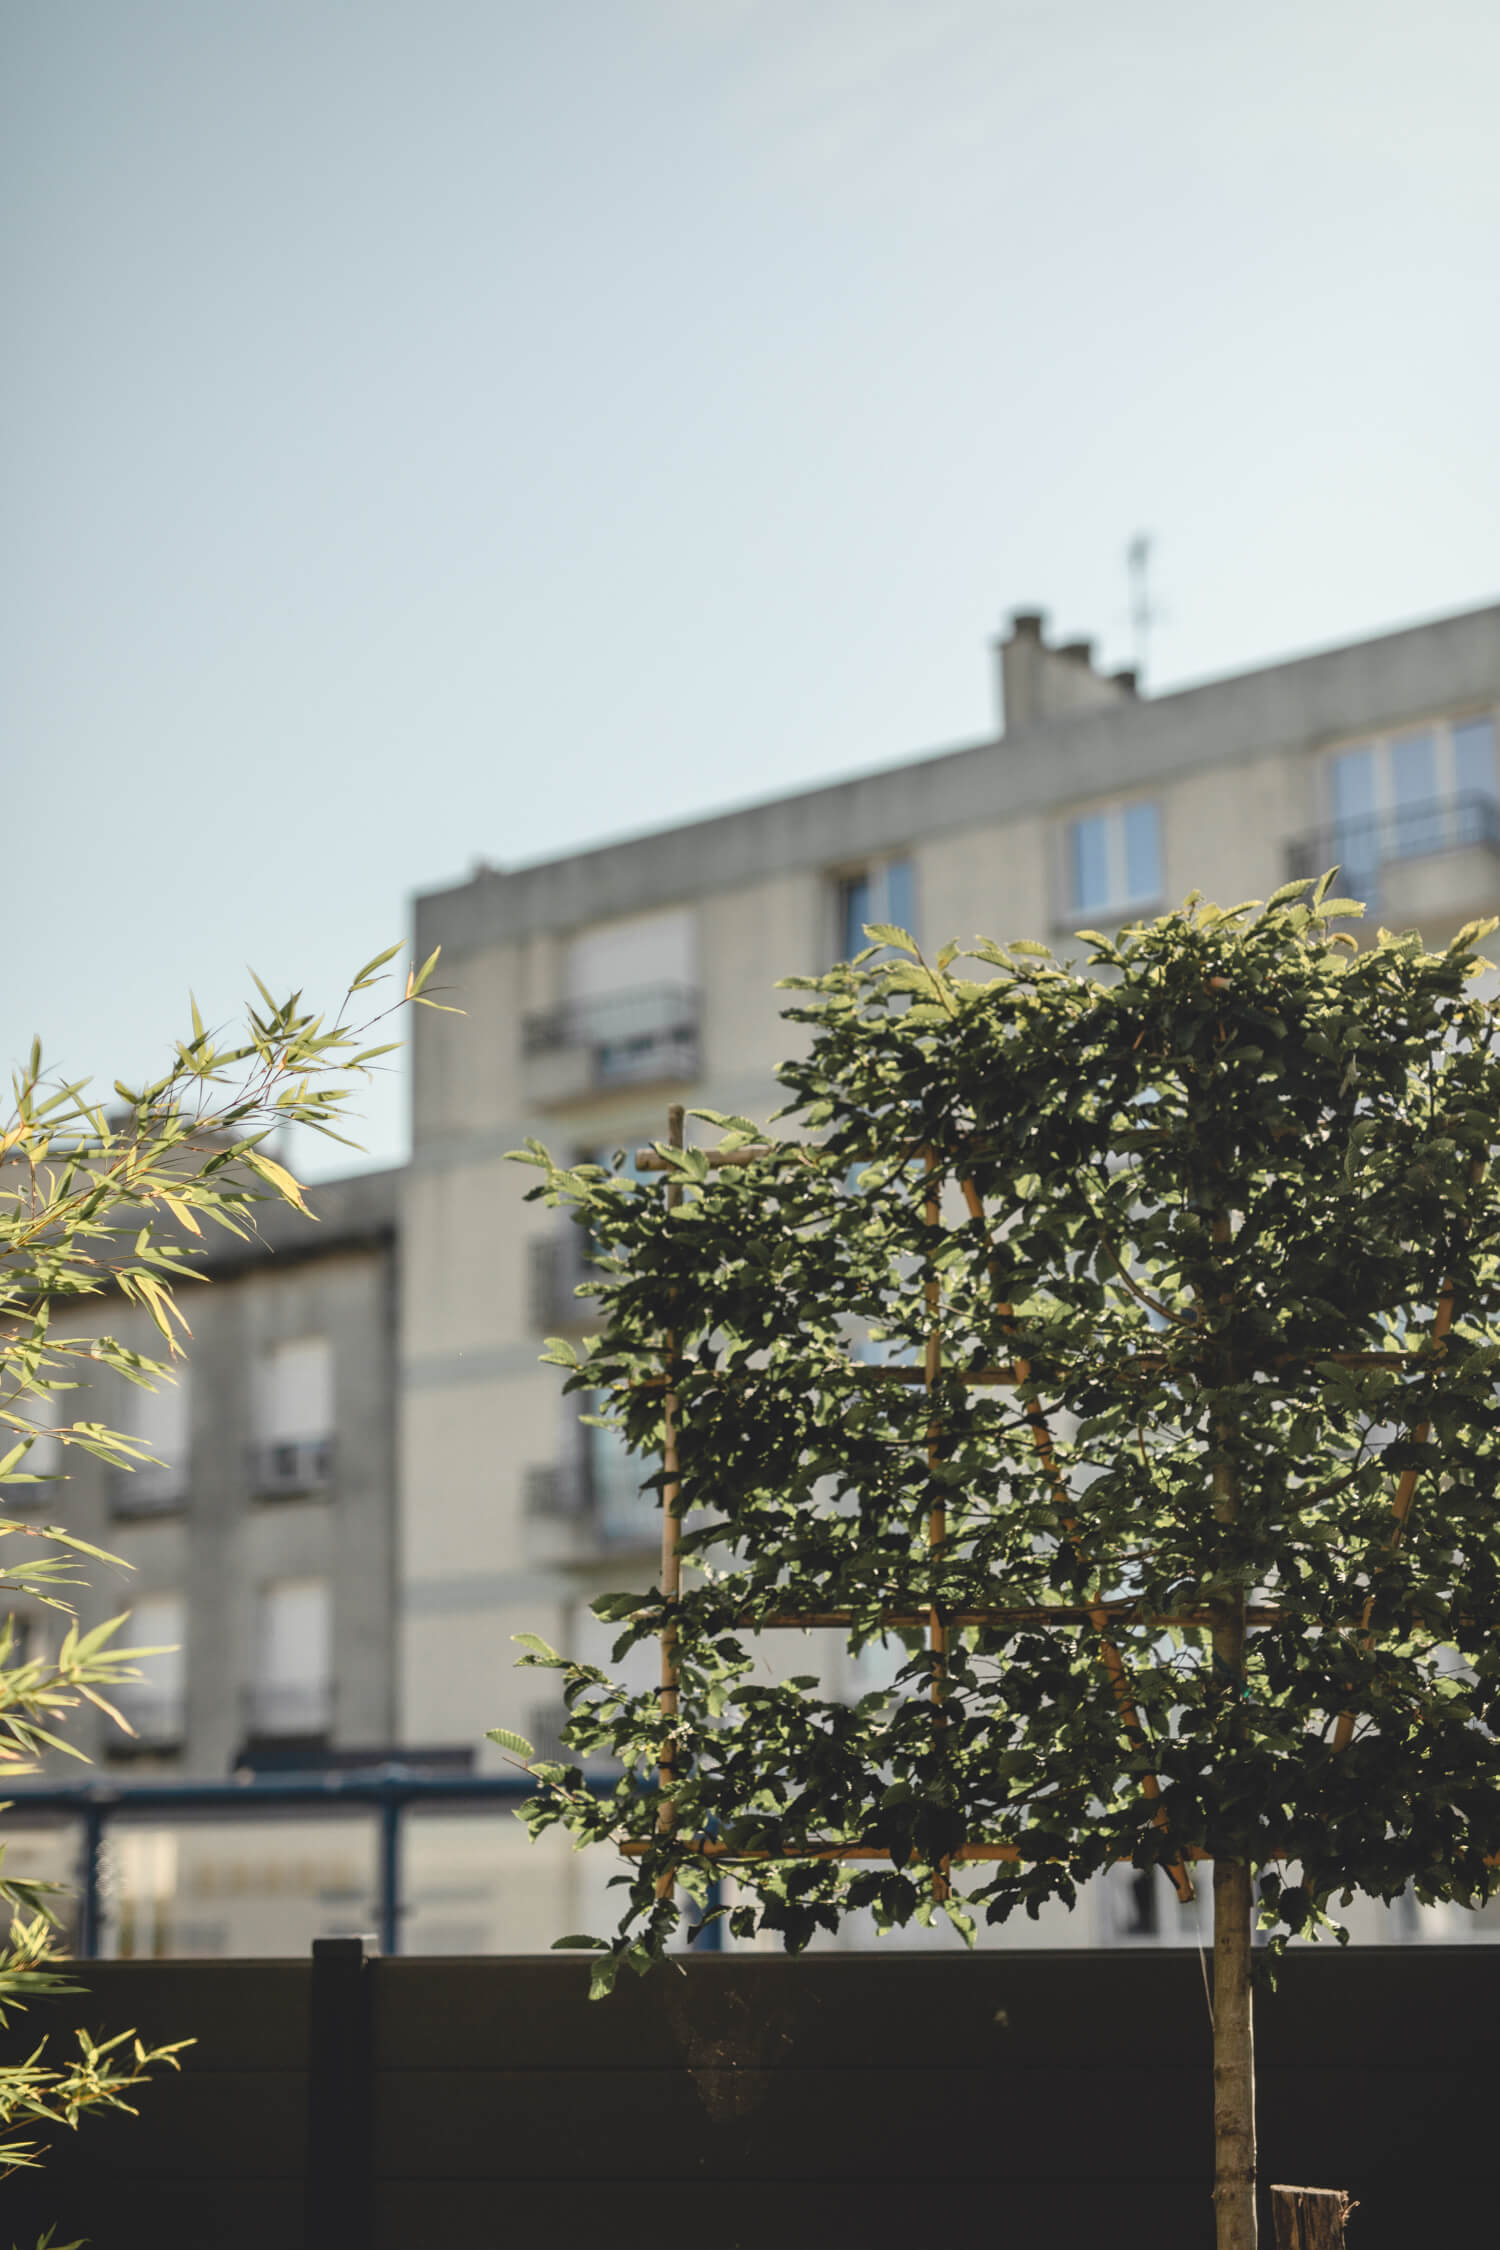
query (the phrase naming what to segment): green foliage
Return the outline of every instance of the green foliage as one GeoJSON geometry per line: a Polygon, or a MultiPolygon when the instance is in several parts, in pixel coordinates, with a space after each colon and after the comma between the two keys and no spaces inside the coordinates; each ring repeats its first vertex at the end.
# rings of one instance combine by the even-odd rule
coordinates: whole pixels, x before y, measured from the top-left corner
{"type": "MultiPolygon", "coordinates": [[[[1275,1938],[1318,1926],[1338,1893],[1480,1901],[1493,1891],[1500,1843],[1500,1193],[1488,1167],[1500,1102],[1495,1006],[1476,994],[1478,924],[1441,953],[1385,931],[1364,951],[1329,924],[1356,911],[1323,881],[1226,911],[1201,902],[1092,946],[1078,971],[1031,944],[974,946],[982,982],[910,954],[792,980],[809,1051],[782,1069],[792,1132],[762,1159],[712,1170],[703,1151],[663,1152],[683,1193],[667,1214],[659,1186],[521,1151],[545,1175],[532,1193],[574,1212],[600,1247],[604,1333],[571,1363],[566,1389],[605,1393],[652,1489],[663,1489],[664,1364],[677,1402],[685,1588],[672,1613],[681,1678],[679,1718],[595,1668],[531,1650],[520,1660],[562,1672],[573,1748],[622,1761],[614,1793],[590,1797],[577,1770],[547,1767],[528,1824],[633,1848],[623,1919],[594,1982],[646,1966],[719,1871],[735,1877],[734,1932],[776,1929],[793,1950],[859,1908],[883,1924],[1035,1913],[1115,1861],[1250,1860],[1275,1938]],[[847,1612],[850,1646],[895,1640],[905,1652],[895,1687],[849,1706],[765,1671],[784,1637],[751,1640],[758,1618],[847,1612]],[[1073,1613],[950,1628],[945,1662],[889,1616],[1003,1609],[1073,1613]],[[1104,1600],[1125,1673],[1121,1697],[1086,1611],[1104,1600]],[[1013,1860],[946,1862],[968,1841],[1014,1848],[1013,1860]],[[853,1842],[881,1852],[873,1863],[811,1856],[853,1842]],[[655,1768],[675,1740],[676,1770],[665,1795],[655,1768]],[[941,1363],[927,1384],[919,1374],[935,1330],[941,1363]],[[1403,1477],[1411,1510],[1393,1539],[1403,1477]]],[[[659,1588],[601,1599],[620,1659],[667,1617],[659,1588]]]]}
{"type": "MultiPolygon", "coordinates": [[[[397,946],[364,965],[333,1020],[307,1010],[299,993],[278,1003],[260,982],[241,1037],[222,1045],[192,1005],[192,1033],[162,1077],[134,1089],[118,1082],[108,1107],[83,1084],[46,1081],[39,1042],[12,1081],[12,1104],[0,1132],[0,1499],[0,1602],[20,1597],[68,1617],[57,1654],[23,1657],[9,1613],[0,1626],[0,1777],[31,1774],[46,1751],[83,1756],[62,1730],[85,1702],[131,1732],[108,1692],[141,1677],[138,1660],[158,1650],[119,1645],[124,1615],[80,1632],[71,1602],[88,1559],[120,1565],[50,1518],[67,1480],[27,1466],[42,1438],[127,1471],[152,1457],[135,1439],[95,1421],[70,1417],[74,1393],[101,1369],[148,1388],[169,1380],[190,1329],[177,1290],[200,1275],[210,1228],[253,1233],[258,1205],[271,1200],[306,1209],[299,1184],[266,1145],[275,1130],[298,1125],[335,1139],[343,1105],[391,1045],[367,1043],[372,1021],[350,1022],[355,996],[373,991],[397,946]],[[89,1302],[105,1296],[146,1308],[161,1340],[155,1357],[70,1322],[89,1302]]],[[[38,2128],[73,2128],[90,2109],[132,2107],[127,2094],[189,2042],[147,2051],[130,2031],[102,2040],[77,2032],[77,2053],[55,2059],[41,2041],[24,2060],[0,2064],[0,2176],[41,2159],[38,2128]]],[[[0,1845],[0,1905],[10,1913],[9,1940],[0,1944],[0,2026],[38,1997],[81,1989],[56,1972],[55,1887],[5,1874],[0,1845]]],[[[437,956],[408,976],[399,1004],[439,1005],[426,992],[437,956]]]]}

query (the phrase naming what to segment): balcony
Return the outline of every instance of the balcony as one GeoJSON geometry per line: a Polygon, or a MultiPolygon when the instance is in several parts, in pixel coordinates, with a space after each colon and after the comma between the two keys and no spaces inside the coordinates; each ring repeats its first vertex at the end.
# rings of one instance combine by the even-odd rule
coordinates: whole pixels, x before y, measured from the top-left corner
{"type": "Polygon", "coordinates": [[[251,1490],[257,1499],[285,1499],[306,1497],[325,1491],[331,1483],[335,1443],[330,1436],[313,1439],[265,1441],[250,1447],[251,1490]]]}
{"type": "Polygon", "coordinates": [[[127,1684],[115,1690],[113,1700],[133,1731],[130,1736],[111,1728],[105,1738],[105,1754],[112,1760],[168,1754],[180,1750],[186,1735],[185,1702],[181,1692],[155,1690],[143,1684],[133,1689],[127,1684]]]}
{"type": "Polygon", "coordinates": [[[327,1680],[258,1683],[245,1691],[243,1699],[244,1733],[251,1743],[307,1741],[325,1739],[332,1726],[334,1697],[332,1682],[327,1680]]]}
{"type": "Polygon", "coordinates": [[[185,1468],[169,1463],[144,1462],[134,1469],[115,1467],[109,1471],[107,1482],[107,1502],[109,1515],[115,1520],[141,1520],[181,1513],[187,1506],[190,1486],[185,1468]]]}
{"type": "Polygon", "coordinates": [[[588,1256],[589,1236],[585,1228],[571,1223],[551,1234],[531,1240],[527,1247],[526,1310],[528,1325],[535,1334],[547,1335],[598,1324],[598,1308],[591,1295],[578,1296],[578,1290],[598,1275],[588,1256]]]}
{"type": "Polygon", "coordinates": [[[577,1102],[614,1089],[689,1080],[699,1071],[699,994],[694,988],[670,982],[634,987],[597,998],[573,1002],[523,1019],[523,1048],[526,1096],[533,1106],[545,1108],[577,1102]]]}
{"type": "MultiPolygon", "coordinates": [[[[524,1472],[523,1503],[534,1560],[586,1560],[608,1552],[653,1550],[660,1542],[660,1519],[655,1493],[638,1489],[654,1464],[626,1454],[617,1443],[567,1462],[533,1466],[524,1472]]],[[[588,1433],[602,1440],[606,1432],[588,1433]]]]}
{"type": "Polygon", "coordinates": [[[1500,903],[1500,805],[1488,795],[1469,792],[1336,822],[1291,841],[1286,851],[1289,878],[1315,877],[1336,864],[1341,870],[1337,887],[1341,894],[1361,898],[1381,919],[1398,927],[1457,924],[1500,903]]]}

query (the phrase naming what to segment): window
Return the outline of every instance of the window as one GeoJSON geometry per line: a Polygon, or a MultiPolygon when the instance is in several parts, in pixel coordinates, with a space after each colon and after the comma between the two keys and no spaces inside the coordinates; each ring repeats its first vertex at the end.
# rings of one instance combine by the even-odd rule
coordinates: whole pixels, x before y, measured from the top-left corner
{"type": "Polygon", "coordinates": [[[837,889],[839,958],[848,960],[869,945],[864,929],[870,923],[887,923],[916,936],[917,913],[914,862],[907,856],[877,863],[859,872],[839,878],[837,889]]]}
{"type": "Polygon", "coordinates": [[[254,1404],[253,1484],[257,1494],[264,1497],[292,1496],[322,1489],[331,1476],[334,1422],[333,1362],[329,1339],[320,1335],[277,1344],[262,1354],[256,1368],[254,1404]]]}
{"type": "Polygon", "coordinates": [[[254,1641],[254,1675],[248,1699],[248,1722],[250,1734],[264,1738],[303,1739],[325,1735],[332,1713],[330,1589],[322,1578],[291,1578],[270,1582],[261,1588],[256,1607],[254,1641]]]}
{"type": "MultiPolygon", "coordinates": [[[[123,1747],[144,1750],[170,1748],[182,1742],[186,1719],[186,1603],[179,1592],[145,1594],[135,1604],[119,1637],[123,1645],[157,1650],[136,1660],[142,1679],[124,1683],[111,1692],[121,1712],[134,1730],[135,1742],[125,1741],[123,1747]]],[[[123,1746],[118,1736],[109,1745],[118,1752],[123,1746]]]]}
{"type": "Polygon", "coordinates": [[[696,988],[696,921],[690,910],[673,910],[628,918],[580,931],[563,949],[560,1007],[526,1019],[523,1035],[527,1053],[539,1054],[558,1049],[591,1049],[596,1083],[630,1083],[697,1074],[698,996],[696,988]]]}
{"type": "Polygon", "coordinates": [[[132,1386],[125,1421],[130,1434],[153,1459],[112,1473],[110,1481],[110,1511],[120,1518],[172,1513],[184,1504],[189,1490],[191,1387],[189,1370],[180,1364],[175,1378],[155,1378],[158,1387],[151,1390],[132,1386]]]}
{"type": "MultiPolygon", "coordinates": [[[[27,1419],[36,1433],[23,1460],[16,1465],[21,1473],[43,1480],[55,1480],[64,1473],[63,1444],[54,1433],[60,1423],[73,1419],[72,1395],[52,1391],[27,1393],[13,1402],[13,1411],[27,1419]]],[[[1,1504],[6,1512],[55,1511],[60,1501],[51,1481],[36,1484],[7,1486],[1,1504]]],[[[6,1449],[20,1433],[12,1428],[6,1432],[6,1449]]]]}
{"type": "Polygon", "coordinates": [[[1340,887],[1356,895],[1374,895],[1379,867],[1388,861],[1420,856],[1492,837],[1497,788],[1495,729],[1491,718],[1479,717],[1452,723],[1437,723],[1338,750],[1327,760],[1327,791],[1331,824],[1329,845],[1342,870],[1340,887]]]}
{"type": "Polygon", "coordinates": [[[1071,821],[1068,830],[1068,872],[1072,912],[1114,915],[1156,903],[1162,890],[1159,808],[1154,801],[1139,800],[1109,807],[1071,821]]]}

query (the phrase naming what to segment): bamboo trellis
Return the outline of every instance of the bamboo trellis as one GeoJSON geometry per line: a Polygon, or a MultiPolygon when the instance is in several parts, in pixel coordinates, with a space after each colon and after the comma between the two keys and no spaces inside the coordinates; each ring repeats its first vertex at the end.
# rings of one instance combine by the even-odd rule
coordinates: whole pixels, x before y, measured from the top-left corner
{"type": "MultiPolygon", "coordinates": [[[[1149,1612],[1140,1602],[1099,1598],[1080,1604],[877,1610],[860,1618],[889,1630],[924,1632],[932,1662],[933,1727],[944,1727],[948,1636],[954,1628],[1091,1626],[1124,1733],[1137,1750],[1147,1746],[1125,1659],[1110,1631],[1112,1624],[1213,1631],[1223,1614],[1204,1606],[1149,1612]]],[[[679,1718],[678,1629],[672,1614],[681,1597],[680,1402],[673,1380],[678,1338],[670,1329],[661,1341],[668,1372],[631,1387],[663,1388],[660,1671],[659,1710],[669,1729],[679,1718]]],[[[746,1849],[699,1837],[693,1854],[727,1864],[756,1861],[880,1861],[890,1856],[884,1845],[847,1839],[778,1849],[746,1849]]],[[[1396,1367],[1440,1355],[1453,1315],[1452,1282],[1443,1288],[1428,1350],[1272,1354],[1270,1366],[1396,1367]]],[[[922,1365],[848,1365],[856,1380],[919,1384],[933,1392],[941,1372],[941,1282],[934,1276],[924,1285],[929,1326],[922,1365]]],[[[1081,1530],[1043,1409],[1034,1390],[1024,1412],[1044,1477],[1054,1492],[1064,1536],[1080,1561],[1084,1554],[1081,1530]]],[[[694,1153],[713,1170],[776,1161],[820,1162],[820,1151],[804,1144],[756,1143],[694,1153]]],[[[812,1630],[852,1626],[856,1612],[831,1609],[744,1615],[736,1621],[744,1630],[812,1630]]],[[[1019,1862],[1024,1855],[1017,1844],[966,1839],[934,1870],[933,1889],[939,1901],[949,1894],[947,1867],[953,1862],[1019,1862]]],[[[1032,1383],[1032,1364],[1020,1356],[1005,1365],[951,1371],[969,1388],[1026,1388],[1032,1383]]],[[[671,1837],[679,1739],[669,1730],[659,1759],[658,1837],[671,1837]]],[[[635,1151],[636,1172],[666,1174],[666,1208],[681,1206],[683,1169],[655,1146],[635,1151]]],[[[1203,1848],[1189,1845],[1164,1863],[1181,1903],[1191,1904],[1197,1895],[1188,1863],[1210,1858],[1203,1848]]],[[[1394,1492],[1389,1547],[1395,1551],[1403,1538],[1420,1471],[1408,1467],[1394,1492]]],[[[936,1150],[919,1144],[904,1153],[925,1166],[924,1223],[940,1227],[942,1210],[931,1180],[941,1160],[936,1150]]],[[[1277,1605],[1244,1603],[1237,1612],[1248,1630],[1274,1626],[1284,1617],[1277,1605]]],[[[925,1532],[930,1555],[946,1538],[948,1517],[936,1485],[925,1532]]],[[[1141,1784],[1156,1827],[1169,1828],[1158,1776],[1148,1769],[1141,1784]]],[[[1170,1364],[1165,1353],[1142,1353],[1110,1373],[1155,1374],[1170,1364]]],[[[668,1110],[667,1150],[685,1150],[684,1108],[675,1104],[668,1110]]],[[[939,1462],[943,1423],[935,1408],[925,1430],[928,1470],[939,1462]]],[[[984,1220],[983,1202],[970,1177],[959,1177],[970,1218],[984,1220]]],[[[1345,1711],[1336,1722],[1334,1749],[1344,1750],[1354,1731],[1354,1714],[1345,1711]]],[[[1372,1587],[1359,1620],[1340,1626],[1368,1637],[1374,1598],[1372,1587]]],[[[1014,1332],[1013,1308],[997,1300],[999,1319],[1014,1332]]],[[[658,1896],[670,1895],[674,1881],[669,1870],[657,1879],[658,1896]]],[[[621,1847],[626,1856],[643,1857],[650,1846],[630,1841],[621,1847]]],[[[1415,1443],[1425,1443],[1430,1425],[1424,1420],[1411,1430],[1415,1443]]]]}

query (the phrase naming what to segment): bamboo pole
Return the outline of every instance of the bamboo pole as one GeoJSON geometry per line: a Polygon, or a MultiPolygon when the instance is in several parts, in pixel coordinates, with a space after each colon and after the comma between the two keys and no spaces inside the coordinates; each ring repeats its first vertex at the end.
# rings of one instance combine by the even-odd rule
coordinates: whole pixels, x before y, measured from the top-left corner
{"type": "MultiPolygon", "coordinates": [[[[935,1475],[941,1459],[941,1423],[935,1414],[929,1419],[927,1434],[927,1463],[929,1478],[929,1507],[927,1533],[929,1564],[935,1566],[947,1536],[946,1508],[935,1475]]],[[[939,1750],[946,1721],[945,1702],[948,1631],[936,1602],[928,1611],[927,1634],[933,1661],[931,1685],[934,1737],[939,1750]]],[[[930,1400],[941,1367],[941,1283],[935,1270],[925,1286],[928,1326],[924,1357],[924,1380],[930,1400]]],[[[935,1152],[926,1151],[927,1191],[924,1201],[924,1223],[930,1231],[941,1227],[940,1202],[934,1186],[935,1152]]],[[[947,1859],[933,1877],[933,1897],[941,1905],[951,1897],[947,1859]]]]}
{"type": "MultiPolygon", "coordinates": [[[[668,1389],[663,1403],[663,1510],[661,1544],[661,1593],[669,1611],[660,1634],[660,1709],[664,1721],[675,1722],[679,1713],[678,1626],[671,1612],[680,1599],[681,1581],[679,1494],[678,1401],[674,1390],[668,1389]]],[[[676,1811],[671,1793],[675,1779],[677,1744],[675,1735],[665,1736],[657,1778],[662,1800],[656,1817],[659,1834],[671,1835],[676,1811]]],[[[675,1149],[684,1146],[684,1108],[674,1104],[668,1110],[669,1142],[675,1149]]],[[[673,1177],[665,1190],[668,1212],[680,1206],[683,1191],[680,1181],[673,1177]]],[[[657,1879],[657,1898],[669,1898],[674,1888],[670,1872],[657,1879]]],[[[663,1339],[670,1369],[676,1358],[677,1337],[672,1331],[663,1339]]]]}
{"type": "MultiPolygon", "coordinates": [[[[1105,1670],[1124,1730],[1134,1746],[1144,1751],[1148,1743],[1131,1693],[1124,1661],[1107,1633],[1109,1611],[1100,1603],[1090,1604],[1089,1617],[1100,1637],[1100,1660],[1105,1670]]],[[[1085,1558],[1072,1505],[1054,1450],[1049,1426],[1034,1397],[1025,1410],[1032,1440],[1057,1505],[1066,1536],[1080,1562],[1085,1558]]],[[[1148,1770],[1143,1779],[1142,1791],[1152,1806],[1152,1822],[1164,1836],[1171,1831],[1157,1776],[1148,1770]]],[[[1182,1854],[1176,1852],[1166,1866],[1181,1904],[1191,1903],[1197,1894],[1182,1854]]],[[[985,1223],[984,1204],[970,1177],[963,1178],[961,1185],[971,1216],[985,1223]]],[[[997,1300],[996,1310],[1004,1323],[1014,1328],[1014,1313],[1011,1303],[997,1300]]],[[[1015,1363],[1019,1382],[1029,1381],[1030,1363],[1018,1357],[1015,1363]]]]}
{"type": "MultiPolygon", "coordinates": [[[[1082,1605],[1035,1605],[1011,1608],[941,1609],[942,1619],[949,1629],[1023,1625],[1097,1626],[1099,1617],[1147,1629],[1211,1630],[1218,1619],[1211,1609],[1165,1613],[1145,1612],[1127,1600],[1082,1605]]],[[[732,1620],[737,1629],[756,1631],[778,1629],[846,1629],[863,1620],[854,1610],[776,1613],[758,1617],[748,1612],[732,1620]]],[[[890,1610],[878,1613],[878,1622],[889,1629],[911,1631],[927,1629],[931,1612],[890,1610]]],[[[1248,1626],[1270,1627],[1284,1621],[1284,1611],[1258,1606],[1245,1612],[1248,1626]]]]}
{"type": "MultiPolygon", "coordinates": [[[[1398,1482],[1392,1502],[1393,1520],[1388,1540],[1388,1549],[1392,1554],[1398,1549],[1404,1535],[1421,1471],[1417,1466],[1404,1471],[1398,1482]]],[[[1435,1315],[1432,1333],[1432,1346],[1440,1348],[1448,1335],[1454,1313],[1455,1285],[1451,1276],[1445,1283],[1435,1315]]],[[[1336,1754],[1347,1748],[1356,1724],[1356,1715],[1350,1708],[1339,1714],[1332,1746],[1336,1754]]],[[[1360,1629],[1362,1648],[1367,1651],[1372,1643],[1371,1620],[1376,1599],[1373,1583],[1363,1606],[1360,1629]]],[[[1430,1441],[1430,1417],[1414,1427],[1411,1434],[1413,1444],[1424,1446],[1430,1441]]]]}

